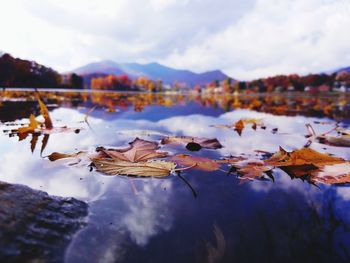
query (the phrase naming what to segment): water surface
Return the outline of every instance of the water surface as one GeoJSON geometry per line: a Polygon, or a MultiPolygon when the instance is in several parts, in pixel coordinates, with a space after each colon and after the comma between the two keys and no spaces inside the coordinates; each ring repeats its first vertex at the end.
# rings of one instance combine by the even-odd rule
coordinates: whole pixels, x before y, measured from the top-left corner
{"type": "MultiPolygon", "coordinates": [[[[235,173],[207,172],[192,169],[181,173],[194,190],[175,174],[163,179],[151,178],[134,178],[119,176],[106,176],[90,169],[85,162],[73,166],[71,161],[63,160],[51,162],[45,157],[53,152],[74,152],[82,150],[94,151],[97,146],[114,147],[123,147],[137,137],[147,140],[160,141],[164,135],[177,135],[216,138],[225,146],[221,149],[190,152],[183,146],[162,145],[162,150],[175,154],[183,153],[212,158],[223,158],[231,155],[254,154],[256,150],[274,153],[281,146],[289,151],[303,147],[307,141],[305,124],[310,123],[318,133],[328,131],[337,120],[343,128],[349,124],[349,97],[345,95],[317,96],[289,96],[283,95],[234,97],[228,96],[172,95],[105,93],[72,93],[49,92],[41,94],[48,106],[55,125],[76,128],[79,132],[58,133],[34,138],[30,135],[21,141],[15,136],[10,138],[6,131],[13,125],[28,122],[29,113],[40,114],[32,92],[6,92],[2,98],[0,109],[1,128],[4,132],[0,136],[0,154],[2,161],[0,168],[0,181],[22,184],[45,191],[52,195],[74,197],[89,203],[89,214],[86,227],[77,233],[65,254],[65,262],[318,262],[350,262],[350,186],[312,185],[300,179],[292,179],[278,168],[274,173],[274,180],[241,181],[235,173]],[[262,119],[267,129],[254,130],[247,127],[240,136],[234,130],[214,128],[218,124],[230,124],[243,118],[262,119]],[[84,122],[89,111],[88,125],[84,122]]],[[[316,150],[333,154],[350,160],[350,148],[326,146],[315,142],[310,146],[316,150]]]]}

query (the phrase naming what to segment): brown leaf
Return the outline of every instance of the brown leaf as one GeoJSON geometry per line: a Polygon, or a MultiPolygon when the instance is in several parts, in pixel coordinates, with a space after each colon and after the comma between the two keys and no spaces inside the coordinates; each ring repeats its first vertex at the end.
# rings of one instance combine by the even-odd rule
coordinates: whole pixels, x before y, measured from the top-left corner
{"type": "Polygon", "coordinates": [[[195,169],[206,171],[214,171],[219,169],[220,168],[220,164],[215,160],[210,159],[202,157],[198,157],[185,154],[178,154],[176,155],[171,157],[170,160],[180,165],[189,167],[193,166],[194,170],[195,169]]]}
{"type": "Polygon", "coordinates": [[[153,142],[140,139],[136,138],[133,142],[131,142],[129,147],[122,149],[107,149],[109,150],[101,149],[104,154],[116,161],[139,162],[146,161],[151,159],[167,157],[168,153],[166,152],[161,152],[155,151],[160,148],[157,142],[153,142]]]}
{"type": "Polygon", "coordinates": [[[263,127],[263,124],[261,120],[259,119],[255,119],[247,118],[245,119],[241,119],[233,124],[229,125],[214,125],[213,127],[219,128],[223,128],[234,129],[241,137],[242,132],[244,129],[246,125],[251,125],[252,129],[255,130],[256,130],[258,126],[263,127]]]}
{"type": "Polygon", "coordinates": [[[299,178],[306,179],[311,183],[320,182],[329,184],[350,183],[350,165],[348,161],[338,157],[334,157],[324,153],[321,153],[309,148],[304,148],[290,152],[285,151],[282,147],[280,151],[276,153],[269,159],[265,161],[265,164],[278,167],[291,176],[291,178],[299,178]]]}
{"type": "Polygon", "coordinates": [[[46,106],[42,101],[38,95],[37,98],[40,108],[40,112],[44,119],[45,128],[48,129],[52,129],[53,127],[52,121],[50,117],[49,112],[46,106]]]}
{"type": "Polygon", "coordinates": [[[219,141],[215,138],[201,138],[186,136],[169,136],[167,137],[166,137],[161,140],[161,144],[162,144],[182,143],[187,144],[186,148],[190,150],[192,148],[187,146],[190,144],[194,145],[192,149],[196,148],[195,144],[199,145],[198,150],[201,148],[212,149],[218,149],[223,147],[219,141]]]}
{"type": "Polygon", "coordinates": [[[71,158],[76,158],[83,155],[86,155],[86,152],[80,151],[76,153],[70,153],[70,154],[55,152],[52,153],[48,156],[47,156],[50,161],[55,161],[60,159],[71,158]]]}
{"type": "Polygon", "coordinates": [[[283,148],[280,148],[280,151],[276,153],[269,159],[264,162],[268,165],[280,167],[283,166],[290,166],[310,164],[314,165],[318,167],[321,166],[342,163],[346,161],[341,158],[331,156],[327,154],[318,152],[310,148],[304,148],[300,149],[290,152],[285,151],[283,148]]]}
{"type": "Polygon", "coordinates": [[[130,176],[153,177],[164,177],[169,175],[171,171],[176,168],[176,164],[172,162],[162,161],[153,161],[133,163],[134,162],[119,161],[98,159],[94,159],[93,162],[95,166],[97,171],[103,173],[107,175],[126,175],[130,176]]]}
{"type": "Polygon", "coordinates": [[[240,161],[246,160],[247,158],[240,156],[232,156],[231,157],[224,159],[218,160],[215,162],[222,164],[226,164],[224,163],[229,164],[236,163],[240,161]]]}
{"type": "Polygon", "coordinates": [[[237,169],[237,173],[239,174],[242,179],[247,179],[251,180],[256,179],[263,177],[266,173],[271,171],[272,167],[267,166],[263,161],[257,160],[243,160],[245,161],[240,161],[232,164],[233,167],[237,169]]]}
{"type": "Polygon", "coordinates": [[[237,131],[237,132],[241,137],[242,132],[245,127],[243,120],[240,120],[236,122],[234,126],[235,127],[235,131],[237,131]]]}

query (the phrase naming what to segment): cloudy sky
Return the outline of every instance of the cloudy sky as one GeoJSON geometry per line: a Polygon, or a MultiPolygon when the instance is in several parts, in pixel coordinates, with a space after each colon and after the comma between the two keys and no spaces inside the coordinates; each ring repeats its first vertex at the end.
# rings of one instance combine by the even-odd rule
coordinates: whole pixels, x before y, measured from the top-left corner
{"type": "Polygon", "coordinates": [[[64,72],[91,62],[108,59],[120,62],[139,62],[144,63],[156,61],[172,67],[188,69],[198,72],[215,69],[220,69],[235,78],[244,79],[294,72],[304,74],[312,72],[326,71],[336,68],[350,65],[350,0],[168,0],[14,0],[8,1],[0,0],[0,50],[8,52],[15,56],[34,60],[64,72]]]}

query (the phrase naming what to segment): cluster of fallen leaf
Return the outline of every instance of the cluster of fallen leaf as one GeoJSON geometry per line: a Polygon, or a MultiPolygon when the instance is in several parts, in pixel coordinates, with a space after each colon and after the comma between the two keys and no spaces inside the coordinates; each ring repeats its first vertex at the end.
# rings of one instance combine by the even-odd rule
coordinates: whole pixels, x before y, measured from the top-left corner
{"type": "MultiPolygon", "coordinates": [[[[50,116],[49,111],[46,106],[41,99],[37,92],[36,97],[40,109],[40,113],[45,121],[38,121],[34,115],[30,113],[29,119],[29,123],[20,127],[9,130],[4,130],[10,137],[17,136],[20,141],[26,139],[30,134],[32,137],[30,143],[31,147],[31,151],[34,152],[39,136],[43,135],[40,153],[42,154],[48,142],[50,134],[56,133],[71,132],[79,133],[81,128],[69,128],[65,126],[61,127],[54,127],[52,120],[50,116]]],[[[18,126],[18,124],[13,124],[13,126],[18,126]]]]}
{"type": "Polygon", "coordinates": [[[44,119],[44,122],[40,122],[36,120],[36,117],[32,114],[30,115],[29,120],[29,124],[26,126],[21,127],[17,129],[11,130],[11,135],[15,135],[14,134],[18,135],[19,139],[21,140],[25,139],[28,135],[29,134],[36,134],[47,133],[54,128],[53,127],[52,121],[50,117],[49,112],[46,106],[42,101],[39,96],[37,96],[37,100],[39,104],[40,108],[40,112],[44,119]]]}
{"type": "MultiPolygon", "coordinates": [[[[150,177],[160,177],[167,176],[173,171],[178,171],[195,168],[207,171],[212,171],[219,168],[219,164],[215,161],[205,158],[197,157],[181,154],[170,157],[168,152],[158,151],[160,147],[158,142],[152,142],[137,138],[129,144],[129,147],[120,149],[106,149],[102,147],[98,147],[95,153],[90,154],[86,152],[81,152],[70,154],[65,154],[54,152],[48,156],[49,160],[54,161],[66,158],[82,158],[86,157],[91,160],[92,164],[99,172],[109,175],[124,175],[150,177]],[[176,169],[177,164],[187,166],[184,168],[176,169]],[[167,157],[166,161],[159,159],[167,157]]],[[[221,148],[222,146],[217,139],[212,139],[185,137],[164,137],[161,144],[187,143],[187,148],[190,143],[198,144],[198,147],[213,149],[221,148]]]]}
{"type": "Polygon", "coordinates": [[[55,127],[54,128],[53,123],[48,110],[45,104],[41,100],[39,94],[38,96],[38,93],[36,97],[40,108],[40,113],[44,119],[44,121],[43,122],[39,122],[33,114],[30,114],[29,121],[29,123],[25,126],[14,129],[10,131],[10,136],[17,135],[21,141],[22,140],[24,139],[30,134],[37,135],[44,134],[48,135],[53,133],[68,132],[72,131],[77,132],[79,132],[79,129],[74,129],[66,127],[67,126],[61,127],[55,127]]]}
{"type": "MultiPolygon", "coordinates": [[[[48,158],[52,161],[65,158],[76,158],[87,157],[98,172],[108,175],[121,175],[151,177],[161,177],[168,176],[171,172],[182,171],[190,169],[196,169],[209,172],[218,170],[225,171],[221,166],[228,165],[230,169],[228,172],[235,172],[241,180],[245,180],[262,179],[268,177],[274,180],[273,173],[274,169],[279,168],[291,176],[291,178],[299,178],[307,181],[313,184],[318,183],[335,184],[346,183],[350,183],[350,162],[341,158],[318,152],[309,148],[304,148],[289,152],[281,148],[269,158],[264,160],[256,159],[251,159],[247,157],[232,157],[217,160],[185,154],[177,154],[169,157],[169,152],[159,151],[160,147],[158,143],[144,140],[137,138],[127,148],[117,149],[106,149],[102,147],[97,148],[95,153],[80,152],[73,154],[52,153],[48,158]],[[182,168],[175,168],[180,165],[182,168]]],[[[160,142],[165,143],[188,143],[197,142],[202,148],[217,149],[223,146],[215,139],[196,138],[186,137],[166,137],[160,142]]]]}
{"type": "MultiPolygon", "coordinates": [[[[306,147],[292,152],[288,152],[282,148],[265,160],[239,156],[216,160],[187,154],[178,154],[170,156],[168,152],[160,151],[159,143],[136,138],[134,141],[130,142],[128,147],[120,149],[107,149],[99,146],[94,153],[82,152],[67,154],[55,152],[48,156],[49,160],[54,161],[59,159],[74,158],[79,161],[83,158],[87,158],[98,172],[108,175],[121,175],[151,177],[161,177],[168,176],[172,172],[177,172],[192,169],[196,169],[209,172],[214,171],[235,172],[241,180],[262,179],[268,177],[274,180],[273,173],[274,169],[281,169],[293,178],[300,178],[313,184],[318,183],[335,184],[350,183],[350,162],[341,158],[318,152],[306,147]],[[229,166],[229,171],[224,170],[222,166],[229,166]]],[[[37,121],[34,115],[30,115],[28,125],[11,131],[16,134],[22,139],[26,138],[28,134],[46,134],[71,130],[66,127],[54,128],[47,108],[38,95],[37,97],[41,114],[44,118],[44,122],[37,121]]],[[[198,151],[203,148],[215,150],[223,147],[216,138],[199,138],[187,136],[166,136],[161,140],[160,144],[174,144],[183,145],[190,151],[198,151]]],[[[308,146],[314,141],[334,146],[350,147],[350,131],[337,126],[327,133],[317,135],[311,125],[308,124],[309,138],[308,146]],[[329,134],[334,131],[338,132],[337,136],[329,134]]],[[[242,119],[230,125],[217,125],[213,127],[234,129],[240,136],[244,128],[249,124],[254,131],[258,128],[267,129],[262,120],[252,119],[242,119]]]]}

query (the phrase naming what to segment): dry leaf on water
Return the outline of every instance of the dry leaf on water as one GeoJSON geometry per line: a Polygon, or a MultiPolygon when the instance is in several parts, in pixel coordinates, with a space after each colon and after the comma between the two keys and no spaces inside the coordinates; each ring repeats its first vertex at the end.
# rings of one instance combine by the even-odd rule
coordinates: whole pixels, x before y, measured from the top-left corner
{"type": "Polygon", "coordinates": [[[34,115],[32,113],[29,118],[29,122],[28,126],[18,128],[17,132],[20,134],[34,133],[35,131],[38,127],[40,125],[39,122],[37,122],[34,115]]]}
{"type": "Polygon", "coordinates": [[[346,135],[334,136],[327,135],[325,136],[319,136],[316,138],[318,141],[320,143],[333,146],[344,147],[350,147],[350,135],[346,135]]]}
{"type": "Polygon", "coordinates": [[[40,108],[40,112],[44,119],[45,128],[48,129],[52,129],[53,127],[52,121],[48,110],[46,106],[42,101],[38,94],[37,98],[40,108]]]}
{"type": "Polygon", "coordinates": [[[81,151],[80,151],[76,153],[69,153],[71,154],[64,153],[54,152],[47,156],[50,161],[55,161],[60,159],[71,158],[78,158],[82,156],[84,156],[88,153],[81,151]]]}
{"type": "Polygon", "coordinates": [[[350,183],[350,163],[342,158],[336,157],[323,153],[321,153],[309,148],[304,148],[290,152],[285,151],[282,147],[280,151],[276,153],[269,159],[265,161],[265,164],[278,167],[291,176],[291,178],[301,178],[313,183],[318,182],[328,184],[350,183]]]}
{"type": "Polygon", "coordinates": [[[239,121],[235,123],[234,128],[235,126],[235,131],[237,131],[237,132],[241,137],[242,132],[245,127],[244,121],[243,120],[239,120],[239,121]]]}
{"type": "Polygon", "coordinates": [[[350,136],[350,130],[338,127],[337,126],[336,131],[340,134],[342,135],[346,135],[350,136]]]}
{"type": "Polygon", "coordinates": [[[235,124],[227,125],[215,125],[212,127],[221,128],[226,128],[235,130],[241,137],[241,135],[242,133],[247,124],[251,125],[252,129],[255,130],[256,130],[258,126],[263,127],[263,124],[261,120],[259,119],[255,119],[247,118],[245,119],[241,119],[234,123],[235,124]]]}
{"type": "Polygon", "coordinates": [[[271,177],[271,175],[272,167],[266,165],[263,161],[257,160],[243,160],[245,161],[240,161],[232,164],[232,165],[236,170],[236,171],[240,176],[241,179],[250,179],[248,180],[256,179],[264,177],[265,174],[271,177]]]}
{"type": "Polygon", "coordinates": [[[201,149],[201,148],[212,149],[218,149],[223,147],[219,141],[215,138],[201,138],[186,136],[170,136],[166,137],[161,140],[161,144],[174,144],[178,143],[183,144],[187,144],[186,148],[191,151],[197,151],[201,149]]]}
{"type": "Polygon", "coordinates": [[[155,151],[160,148],[157,142],[153,142],[140,139],[136,138],[133,142],[131,142],[129,147],[122,149],[100,149],[99,151],[103,153],[107,157],[111,158],[115,161],[138,162],[146,161],[151,159],[167,157],[168,153],[166,152],[155,151]]]}
{"type": "Polygon", "coordinates": [[[309,133],[309,144],[310,144],[315,140],[322,144],[333,146],[342,147],[350,147],[350,131],[345,129],[340,128],[336,126],[332,129],[324,134],[318,135],[316,133],[312,126],[310,124],[306,124],[307,129],[309,133]],[[333,131],[338,131],[338,136],[332,135],[329,134],[333,131]]]}
{"type": "Polygon", "coordinates": [[[101,159],[94,159],[93,163],[96,168],[96,170],[107,175],[126,175],[130,176],[151,177],[163,177],[167,176],[176,168],[176,164],[172,162],[164,161],[153,161],[133,163],[131,162],[120,161],[101,159]]]}
{"type": "Polygon", "coordinates": [[[52,124],[52,121],[48,110],[44,103],[41,100],[39,96],[37,96],[37,98],[40,108],[41,115],[42,115],[44,119],[44,123],[42,123],[38,122],[33,114],[30,115],[29,120],[29,124],[26,126],[15,129],[11,131],[10,135],[18,135],[19,139],[21,140],[25,139],[28,135],[29,134],[33,134],[37,135],[44,134],[61,133],[66,132],[73,132],[77,133],[81,130],[80,129],[76,129],[65,127],[58,127],[54,128],[52,124]]]}
{"type": "Polygon", "coordinates": [[[274,154],[272,157],[265,161],[266,164],[277,167],[286,166],[306,165],[308,164],[318,166],[330,165],[335,164],[344,163],[345,161],[344,159],[319,152],[309,148],[304,148],[300,149],[290,152],[285,151],[284,149],[280,147],[280,151],[274,154]]]}
{"type": "Polygon", "coordinates": [[[209,159],[210,158],[198,157],[185,154],[178,154],[176,155],[171,157],[170,160],[180,165],[188,167],[192,167],[195,169],[206,171],[215,171],[219,169],[220,168],[220,164],[215,160],[209,159]]]}

